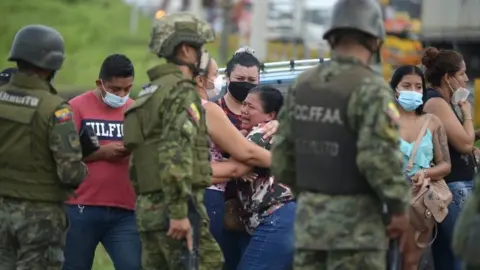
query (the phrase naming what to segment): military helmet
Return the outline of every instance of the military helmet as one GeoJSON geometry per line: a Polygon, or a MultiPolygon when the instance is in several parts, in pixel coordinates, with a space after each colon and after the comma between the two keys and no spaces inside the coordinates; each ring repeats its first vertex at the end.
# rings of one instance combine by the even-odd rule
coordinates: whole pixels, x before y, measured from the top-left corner
{"type": "Polygon", "coordinates": [[[383,41],[386,35],[382,15],[382,11],[378,0],[338,0],[333,9],[333,12],[330,27],[325,33],[323,37],[324,39],[328,39],[331,35],[338,30],[350,29],[357,30],[377,38],[383,41]]]}
{"type": "Polygon", "coordinates": [[[59,70],[64,62],[65,56],[65,47],[62,35],[56,30],[50,27],[42,25],[29,25],[20,29],[16,34],[13,41],[8,59],[10,61],[16,61],[21,60],[43,69],[52,70],[59,70]]]}
{"type": "Polygon", "coordinates": [[[186,43],[199,48],[205,43],[212,42],[215,38],[215,33],[208,23],[192,14],[187,12],[178,12],[167,15],[155,20],[153,25],[149,47],[151,52],[161,57],[168,57],[172,56],[176,47],[182,43],[186,43]]]}

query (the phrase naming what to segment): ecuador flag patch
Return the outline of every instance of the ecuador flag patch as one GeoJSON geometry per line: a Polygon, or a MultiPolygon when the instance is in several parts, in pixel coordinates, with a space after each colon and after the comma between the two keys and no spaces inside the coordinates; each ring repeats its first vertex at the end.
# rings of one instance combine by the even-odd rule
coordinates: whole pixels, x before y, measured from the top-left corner
{"type": "Polygon", "coordinates": [[[68,121],[72,119],[73,115],[71,110],[67,108],[63,108],[63,109],[58,110],[54,113],[56,120],[58,123],[62,123],[68,121]]]}
{"type": "Polygon", "coordinates": [[[188,113],[195,122],[198,123],[200,119],[200,113],[197,107],[194,103],[191,103],[188,109],[187,108],[188,113]]]}

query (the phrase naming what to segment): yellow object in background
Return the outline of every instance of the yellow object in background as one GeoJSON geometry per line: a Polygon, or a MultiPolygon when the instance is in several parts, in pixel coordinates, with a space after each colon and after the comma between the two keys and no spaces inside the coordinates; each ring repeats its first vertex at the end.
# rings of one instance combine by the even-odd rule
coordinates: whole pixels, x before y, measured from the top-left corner
{"type": "Polygon", "coordinates": [[[163,17],[167,14],[166,13],[164,10],[158,10],[155,15],[155,18],[158,19],[162,18],[163,17]]]}
{"type": "Polygon", "coordinates": [[[473,103],[474,109],[474,121],[475,127],[480,127],[480,79],[475,79],[474,84],[474,93],[473,91],[474,97],[474,105],[473,103]]]}

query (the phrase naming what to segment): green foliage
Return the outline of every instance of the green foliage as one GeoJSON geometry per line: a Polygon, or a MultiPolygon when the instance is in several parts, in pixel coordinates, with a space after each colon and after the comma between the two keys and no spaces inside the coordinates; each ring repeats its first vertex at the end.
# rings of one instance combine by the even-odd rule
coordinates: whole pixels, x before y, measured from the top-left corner
{"type": "Polygon", "coordinates": [[[134,63],[136,71],[136,91],[143,84],[147,82],[146,70],[159,63],[159,59],[148,51],[148,43],[151,27],[151,19],[141,14],[138,23],[136,34],[130,34],[130,20],[131,8],[121,0],[45,0],[41,1],[27,0],[0,0],[0,31],[2,35],[0,42],[0,69],[15,65],[6,61],[15,33],[22,27],[29,24],[44,24],[55,28],[61,32],[65,40],[67,57],[64,65],[55,78],[54,84],[61,91],[84,91],[92,87],[97,76],[102,62],[109,54],[120,53],[127,55],[134,63]]]}
{"type": "Polygon", "coordinates": [[[114,270],[114,267],[109,256],[103,247],[104,246],[99,245],[97,248],[95,255],[95,259],[94,263],[92,267],[92,270],[114,270]]]}
{"type": "Polygon", "coordinates": [[[150,19],[143,17],[139,18],[138,30],[136,34],[130,34],[130,7],[119,0],[45,0],[41,1],[23,0],[1,0],[0,5],[0,29],[2,36],[0,43],[0,57],[3,67],[14,65],[6,61],[12,41],[16,32],[22,27],[29,24],[44,24],[55,28],[61,32],[65,40],[67,57],[63,67],[55,79],[55,84],[57,88],[70,90],[89,89],[98,75],[101,64],[107,55],[114,53],[124,53],[134,62],[138,74],[137,82],[141,83],[147,80],[145,70],[152,66],[158,61],[155,56],[149,53],[147,47],[151,23],[150,19]]]}

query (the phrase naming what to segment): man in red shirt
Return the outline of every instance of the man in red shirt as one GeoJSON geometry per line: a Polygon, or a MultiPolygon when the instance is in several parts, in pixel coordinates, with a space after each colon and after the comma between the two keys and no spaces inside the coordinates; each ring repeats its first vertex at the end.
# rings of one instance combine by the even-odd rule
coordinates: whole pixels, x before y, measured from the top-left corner
{"type": "Polygon", "coordinates": [[[92,129],[99,139],[100,149],[84,158],[89,170],[89,174],[82,184],[76,191],[76,197],[70,198],[67,202],[67,211],[70,223],[66,241],[64,270],[91,270],[96,248],[99,243],[103,245],[110,256],[117,270],[141,270],[141,244],[136,225],[135,212],[135,194],[129,178],[129,154],[123,145],[123,123],[125,110],[133,101],[129,97],[134,78],[134,68],[131,62],[126,56],[115,54],[107,57],[104,61],[94,90],[85,93],[73,99],[69,102],[73,110],[75,123],[79,131],[86,128],[92,129]]]}

